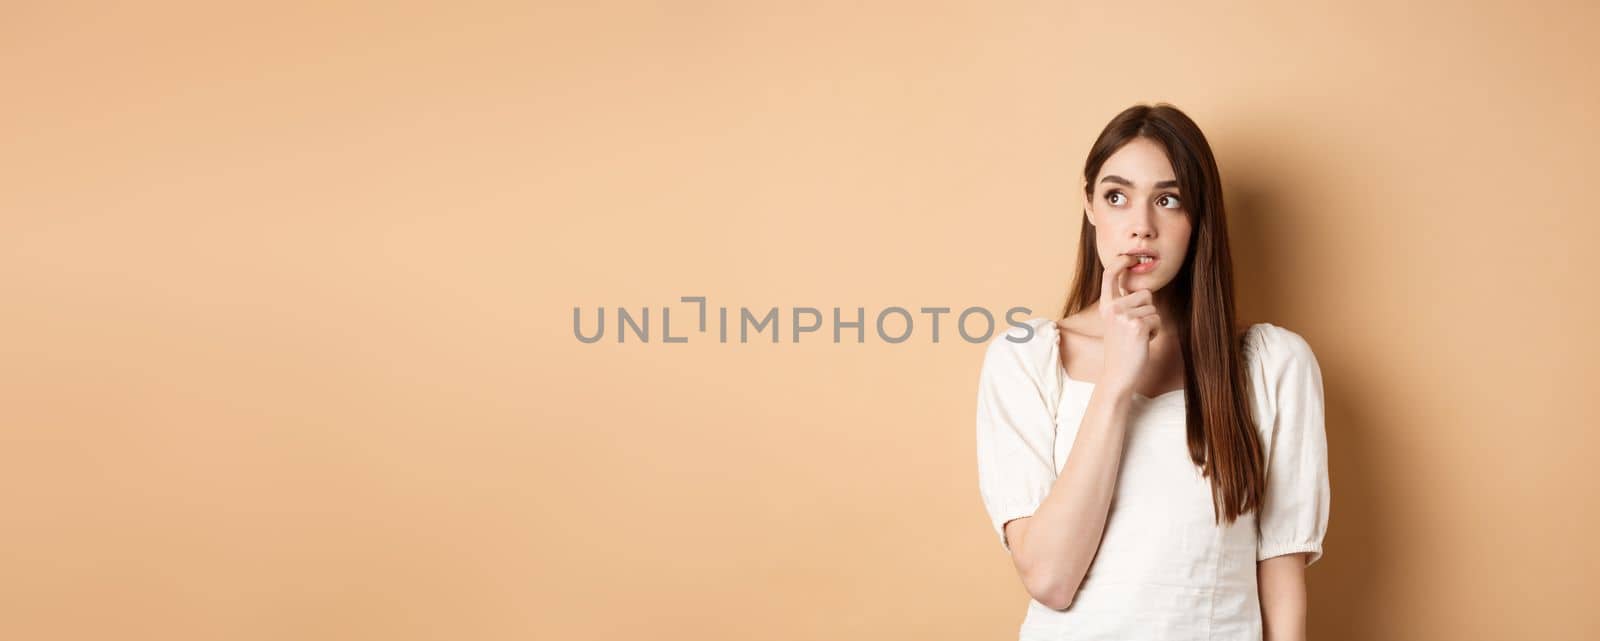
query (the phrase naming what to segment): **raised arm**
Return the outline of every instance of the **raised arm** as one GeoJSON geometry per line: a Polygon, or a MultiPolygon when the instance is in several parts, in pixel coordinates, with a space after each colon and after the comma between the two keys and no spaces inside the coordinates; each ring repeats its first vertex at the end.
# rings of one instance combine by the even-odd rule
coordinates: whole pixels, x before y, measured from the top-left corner
{"type": "Polygon", "coordinates": [[[1120,466],[1132,392],[1117,392],[1097,385],[1062,470],[1045,499],[1033,515],[1009,521],[1005,526],[1014,564],[1028,593],[1043,605],[1060,610],[1069,607],[1099,547],[1120,466]]]}
{"type": "Polygon", "coordinates": [[[1012,558],[1026,588],[1036,601],[1058,610],[1069,607],[1099,548],[1120,468],[1135,381],[1148,358],[1150,337],[1162,326],[1149,289],[1119,297],[1121,272],[1136,260],[1124,255],[1118,263],[1109,264],[1101,281],[1100,316],[1103,327],[1103,349],[1105,361],[1066,460],[1049,493],[1032,515],[1005,524],[1006,535],[1012,542],[1012,558]]]}

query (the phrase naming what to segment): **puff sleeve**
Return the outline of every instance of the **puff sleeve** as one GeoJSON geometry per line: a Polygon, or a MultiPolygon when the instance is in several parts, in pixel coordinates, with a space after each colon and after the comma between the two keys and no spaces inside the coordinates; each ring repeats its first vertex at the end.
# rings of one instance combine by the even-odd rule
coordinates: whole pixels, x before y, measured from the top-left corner
{"type": "Polygon", "coordinates": [[[1003,333],[989,343],[979,375],[976,420],[976,447],[980,494],[993,528],[1005,550],[1011,551],[1004,530],[1005,522],[1033,514],[1049,491],[1058,473],[1054,464],[1055,404],[1061,390],[1052,359],[1057,352],[1054,321],[1047,319],[1028,321],[1033,330],[1031,337],[1020,327],[1003,333]],[[1020,344],[1013,339],[1030,338],[1020,344]]]}
{"type": "Polygon", "coordinates": [[[1266,462],[1266,488],[1258,518],[1258,561],[1285,554],[1308,552],[1306,566],[1319,560],[1328,523],[1331,499],[1325,427],[1323,383],[1319,364],[1308,343],[1301,336],[1283,327],[1262,323],[1257,338],[1257,393],[1265,396],[1264,404],[1270,419],[1258,426],[1263,433],[1266,462]]]}

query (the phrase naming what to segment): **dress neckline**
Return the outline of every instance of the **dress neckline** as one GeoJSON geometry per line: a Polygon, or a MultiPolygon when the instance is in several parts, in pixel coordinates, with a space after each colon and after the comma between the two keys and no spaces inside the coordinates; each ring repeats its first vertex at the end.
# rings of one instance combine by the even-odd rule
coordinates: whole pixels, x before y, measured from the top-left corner
{"type": "MultiPolygon", "coordinates": [[[[1158,400],[1175,395],[1183,396],[1185,389],[1176,389],[1159,394],[1154,397],[1149,397],[1137,392],[1132,392],[1132,396],[1137,399],[1149,402],[1158,400]]],[[[1067,374],[1064,366],[1058,362],[1057,367],[1063,379],[1068,382],[1092,389],[1096,387],[1097,384],[1078,380],[1067,374]]]]}

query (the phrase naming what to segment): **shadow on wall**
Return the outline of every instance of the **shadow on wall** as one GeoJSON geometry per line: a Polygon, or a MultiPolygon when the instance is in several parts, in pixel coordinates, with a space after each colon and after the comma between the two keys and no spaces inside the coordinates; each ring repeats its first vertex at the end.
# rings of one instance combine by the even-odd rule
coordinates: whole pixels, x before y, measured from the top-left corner
{"type": "Polygon", "coordinates": [[[1308,635],[1313,639],[1384,639],[1396,613],[1386,612],[1385,587],[1399,580],[1396,560],[1385,556],[1397,534],[1388,526],[1403,505],[1377,485],[1377,478],[1405,478],[1404,470],[1382,470],[1379,466],[1395,464],[1373,448],[1377,431],[1398,429],[1363,411],[1376,405],[1381,394],[1361,371],[1370,364],[1346,361],[1322,339],[1338,331],[1343,319],[1312,317],[1299,302],[1319,285],[1340,277],[1338,273],[1307,261],[1287,260],[1309,244],[1317,230],[1298,206],[1293,183],[1286,181],[1280,168],[1291,162],[1314,170],[1321,156],[1314,149],[1296,149],[1289,135],[1261,141],[1260,146],[1230,149],[1230,157],[1219,157],[1224,185],[1240,319],[1245,325],[1265,320],[1302,334],[1315,351],[1324,378],[1331,493],[1330,517],[1323,558],[1308,570],[1308,635]]]}

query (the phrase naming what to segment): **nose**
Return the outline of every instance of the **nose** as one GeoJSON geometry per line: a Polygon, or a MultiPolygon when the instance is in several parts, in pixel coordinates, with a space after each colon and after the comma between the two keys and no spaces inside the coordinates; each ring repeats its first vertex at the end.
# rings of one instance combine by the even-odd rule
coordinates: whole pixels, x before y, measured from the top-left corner
{"type": "Polygon", "coordinates": [[[1134,208],[1134,212],[1129,216],[1127,232],[1131,238],[1140,239],[1149,239],[1155,237],[1155,228],[1154,221],[1155,213],[1152,206],[1147,206],[1134,208]]]}

